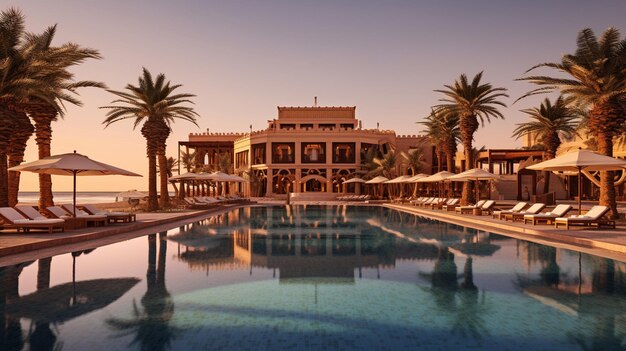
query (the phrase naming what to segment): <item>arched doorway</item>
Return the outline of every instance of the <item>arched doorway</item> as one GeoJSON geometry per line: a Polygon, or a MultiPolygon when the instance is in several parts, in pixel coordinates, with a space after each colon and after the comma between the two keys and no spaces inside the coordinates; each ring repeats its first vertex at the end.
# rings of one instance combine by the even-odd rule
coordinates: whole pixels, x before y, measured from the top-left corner
{"type": "Polygon", "coordinates": [[[309,175],[305,177],[300,180],[301,188],[301,192],[326,192],[326,182],[327,184],[326,178],[322,177],[323,176],[312,174],[314,175],[309,175]]]}

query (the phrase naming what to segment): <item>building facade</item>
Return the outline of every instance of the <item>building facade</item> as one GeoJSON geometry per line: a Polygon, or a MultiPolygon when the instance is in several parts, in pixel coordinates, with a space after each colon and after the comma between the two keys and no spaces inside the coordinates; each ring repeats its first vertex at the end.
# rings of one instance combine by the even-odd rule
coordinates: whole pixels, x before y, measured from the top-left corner
{"type": "MultiPolygon", "coordinates": [[[[393,130],[361,129],[361,123],[356,117],[356,107],[319,107],[278,107],[277,118],[270,120],[266,129],[243,134],[213,133],[189,134],[189,141],[179,143],[179,147],[196,150],[196,160],[209,169],[220,153],[230,153],[232,157],[233,172],[251,180],[242,191],[253,196],[271,196],[305,192],[326,193],[341,193],[355,189],[343,187],[343,181],[355,177],[365,176],[368,172],[367,164],[373,155],[380,156],[390,152],[405,153],[418,149],[422,154],[427,171],[432,163],[432,147],[424,137],[412,135],[397,135],[393,130]]],[[[406,163],[402,157],[398,157],[396,175],[411,174],[406,163]]]]}

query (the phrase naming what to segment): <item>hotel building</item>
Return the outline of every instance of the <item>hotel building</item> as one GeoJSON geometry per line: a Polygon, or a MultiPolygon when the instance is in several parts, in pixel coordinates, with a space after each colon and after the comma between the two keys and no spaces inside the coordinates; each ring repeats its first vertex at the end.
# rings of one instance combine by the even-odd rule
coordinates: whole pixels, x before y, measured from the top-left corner
{"type": "MultiPolygon", "coordinates": [[[[422,152],[427,167],[436,167],[431,144],[427,143],[425,137],[412,135],[398,135],[393,130],[363,129],[360,121],[356,117],[356,107],[278,107],[277,118],[270,120],[266,129],[244,133],[191,133],[188,141],[179,141],[179,151],[184,147],[188,153],[191,149],[196,151],[196,163],[202,167],[214,169],[222,154],[226,153],[232,156],[232,171],[236,174],[249,178],[251,182],[242,185],[240,191],[255,196],[280,196],[293,192],[295,197],[304,197],[313,195],[317,198],[333,198],[339,193],[356,190],[354,183],[348,188],[342,186],[343,181],[351,178],[364,176],[368,170],[365,163],[368,154],[376,153],[380,156],[391,151],[398,153],[418,149],[422,152]]],[[[397,175],[411,174],[402,157],[398,157],[397,175]]]]}

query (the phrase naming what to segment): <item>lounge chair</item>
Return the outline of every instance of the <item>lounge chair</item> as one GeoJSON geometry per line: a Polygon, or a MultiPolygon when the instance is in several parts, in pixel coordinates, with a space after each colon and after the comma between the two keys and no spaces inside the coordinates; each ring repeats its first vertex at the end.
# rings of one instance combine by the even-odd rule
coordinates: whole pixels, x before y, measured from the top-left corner
{"type": "Polygon", "coordinates": [[[615,229],[615,221],[604,217],[609,211],[609,207],[605,206],[601,206],[597,205],[592,207],[585,215],[573,215],[569,217],[559,217],[554,220],[555,228],[557,228],[561,225],[565,225],[565,227],[568,231],[571,225],[576,225],[591,226],[595,224],[597,227],[606,226],[615,229]]]}
{"type": "Polygon", "coordinates": [[[518,220],[524,221],[523,220],[525,215],[532,214],[537,214],[541,212],[545,207],[545,203],[535,203],[527,209],[518,212],[510,213],[504,215],[504,219],[507,220],[512,219],[510,220],[514,222],[518,220]]]}
{"type": "Polygon", "coordinates": [[[430,202],[431,202],[436,198],[432,197],[428,198],[429,197],[423,197],[417,200],[418,201],[411,202],[411,205],[418,206],[423,203],[430,202]]]}
{"type": "Polygon", "coordinates": [[[429,204],[427,207],[429,207],[432,209],[440,208],[450,199],[444,198],[438,198],[437,200],[429,204]]]}
{"type": "MultiPolygon", "coordinates": [[[[136,215],[132,213],[122,212],[117,212],[113,211],[111,212],[104,211],[92,204],[86,204],[82,205],[83,209],[89,214],[94,215],[103,215],[107,216],[109,223],[115,223],[120,222],[124,223],[135,222],[136,220],[136,215]]],[[[71,207],[74,205],[64,205],[65,208],[71,211],[71,207]]]]}
{"type": "Polygon", "coordinates": [[[225,201],[214,199],[216,198],[211,198],[210,203],[209,202],[205,200],[201,200],[200,197],[185,197],[184,200],[189,206],[190,207],[196,209],[204,209],[211,208],[215,206],[220,203],[225,203],[225,201]]]}
{"type": "Polygon", "coordinates": [[[455,206],[459,201],[459,199],[457,198],[450,198],[450,199],[435,206],[436,205],[432,205],[431,208],[434,209],[443,209],[444,206],[455,206]]]}
{"type": "Polygon", "coordinates": [[[475,205],[463,206],[459,206],[455,208],[455,212],[458,212],[462,214],[465,213],[469,213],[473,211],[475,209],[482,207],[486,200],[479,200],[475,205]]]}
{"type": "Polygon", "coordinates": [[[527,202],[519,202],[509,210],[503,210],[493,211],[492,216],[493,218],[498,219],[503,219],[505,214],[507,214],[516,213],[521,211],[527,206],[527,202]]]}
{"type": "Polygon", "coordinates": [[[19,233],[21,229],[25,233],[33,229],[47,229],[48,233],[52,233],[54,229],[60,229],[60,231],[65,231],[65,221],[62,219],[50,219],[40,215],[35,219],[31,219],[27,218],[15,209],[10,207],[2,207],[0,210],[0,218],[4,224],[3,227],[8,228],[15,228],[19,233]]]}
{"type": "Polygon", "coordinates": [[[480,210],[479,216],[480,215],[490,214],[493,210],[493,206],[495,205],[495,201],[493,200],[488,200],[484,202],[484,203],[480,208],[481,212],[480,210]]]}
{"type": "Polygon", "coordinates": [[[454,211],[456,207],[460,206],[458,204],[460,200],[461,199],[456,198],[452,198],[445,204],[441,207],[442,210],[447,211],[454,211]]]}
{"type": "Polygon", "coordinates": [[[524,224],[531,223],[536,226],[536,224],[545,221],[547,225],[552,222],[557,218],[564,217],[566,213],[572,209],[571,205],[564,204],[560,204],[555,207],[552,211],[544,213],[528,214],[524,215],[524,224]]]}
{"type": "Polygon", "coordinates": [[[418,206],[423,207],[429,207],[431,204],[436,203],[437,203],[442,200],[439,198],[432,198],[424,202],[418,204],[418,206]]]}
{"type": "MultiPolygon", "coordinates": [[[[87,225],[92,224],[95,226],[102,225],[106,225],[108,222],[107,216],[103,215],[90,215],[83,211],[77,209],[76,213],[76,217],[84,220],[87,225]]],[[[50,206],[45,209],[54,216],[61,219],[72,218],[73,214],[59,206],[50,206]]]]}
{"type": "Polygon", "coordinates": [[[39,212],[34,206],[21,205],[15,207],[16,210],[29,219],[48,219],[48,218],[39,212]]]}

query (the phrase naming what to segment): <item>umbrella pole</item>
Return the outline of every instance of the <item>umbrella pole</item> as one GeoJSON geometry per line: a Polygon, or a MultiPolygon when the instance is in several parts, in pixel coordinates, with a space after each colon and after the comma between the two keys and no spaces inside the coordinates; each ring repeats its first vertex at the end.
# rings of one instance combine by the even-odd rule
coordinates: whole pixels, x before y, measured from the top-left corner
{"type": "Polygon", "coordinates": [[[76,179],[77,171],[75,170],[71,171],[73,172],[73,216],[75,219],[76,215],[76,179]]]}
{"type": "Polygon", "coordinates": [[[583,214],[582,213],[582,188],[581,169],[582,167],[579,166],[578,169],[578,199],[579,215],[583,214]]]}

